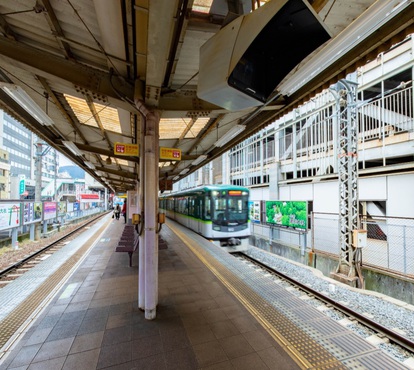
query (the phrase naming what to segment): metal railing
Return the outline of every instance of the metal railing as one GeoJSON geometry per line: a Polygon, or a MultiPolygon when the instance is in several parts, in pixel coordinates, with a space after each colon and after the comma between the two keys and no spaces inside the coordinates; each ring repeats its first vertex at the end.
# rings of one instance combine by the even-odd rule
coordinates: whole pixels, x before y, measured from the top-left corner
{"type": "MultiPolygon", "coordinates": [[[[414,218],[391,217],[381,216],[371,216],[368,218],[362,218],[360,225],[361,229],[367,230],[367,245],[362,250],[362,264],[367,265],[405,275],[414,276],[414,218]]],[[[312,217],[311,242],[309,248],[316,252],[323,252],[339,256],[339,219],[337,214],[327,213],[313,213],[312,217]]]]}

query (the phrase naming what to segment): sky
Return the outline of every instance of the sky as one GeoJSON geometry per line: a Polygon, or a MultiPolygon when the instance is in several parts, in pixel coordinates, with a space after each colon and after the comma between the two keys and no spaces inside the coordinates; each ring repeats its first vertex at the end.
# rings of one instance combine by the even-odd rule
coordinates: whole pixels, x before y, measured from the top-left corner
{"type": "Polygon", "coordinates": [[[67,157],[60,153],[58,153],[59,157],[59,167],[67,166],[71,166],[76,165],[71,161],[67,158],[67,157]]]}

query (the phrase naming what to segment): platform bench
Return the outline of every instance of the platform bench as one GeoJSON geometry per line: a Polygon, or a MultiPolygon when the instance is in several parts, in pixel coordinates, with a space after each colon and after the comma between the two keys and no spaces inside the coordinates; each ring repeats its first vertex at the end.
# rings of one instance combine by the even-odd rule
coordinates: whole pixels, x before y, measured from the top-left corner
{"type": "Polygon", "coordinates": [[[123,252],[128,253],[129,257],[129,265],[131,268],[132,264],[132,256],[134,252],[138,249],[139,243],[139,237],[137,233],[136,235],[134,228],[132,227],[126,226],[124,229],[123,234],[122,234],[115,251],[118,252],[123,252]]]}

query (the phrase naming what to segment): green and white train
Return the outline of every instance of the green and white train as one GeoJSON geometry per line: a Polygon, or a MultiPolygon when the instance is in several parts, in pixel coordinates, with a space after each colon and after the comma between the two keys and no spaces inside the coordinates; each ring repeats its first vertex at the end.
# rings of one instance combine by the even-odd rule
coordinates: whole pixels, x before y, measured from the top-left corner
{"type": "Polygon", "coordinates": [[[208,239],[219,241],[221,245],[237,245],[241,244],[241,239],[248,238],[250,234],[249,213],[249,189],[240,186],[224,185],[214,185],[210,186],[203,186],[180,192],[163,195],[159,198],[160,203],[159,205],[160,211],[164,212],[167,216],[208,239]]]}

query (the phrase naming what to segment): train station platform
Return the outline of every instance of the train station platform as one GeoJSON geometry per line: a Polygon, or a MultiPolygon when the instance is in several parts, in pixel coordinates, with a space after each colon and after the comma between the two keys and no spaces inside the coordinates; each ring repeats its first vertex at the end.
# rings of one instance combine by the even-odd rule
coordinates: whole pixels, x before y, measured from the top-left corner
{"type": "Polygon", "coordinates": [[[173,222],[164,225],[161,234],[167,245],[159,251],[159,300],[156,320],[148,321],[137,307],[138,291],[138,254],[134,254],[131,268],[127,253],[116,253],[115,249],[124,226],[123,222],[105,216],[96,226],[24,275],[0,291],[0,302],[10,302],[5,316],[0,318],[0,330],[15,315],[30,308],[33,312],[3,349],[7,349],[0,361],[0,369],[146,369],[290,369],[343,369],[347,368],[406,369],[378,349],[327,317],[265,276],[259,274],[224,250],[173,222]],[[47,298],[36,297],[48,282],[67,269],[65,280],[46,294],[47,298]],[[12,292],[22,292],[20,302],[11,298],[12,292]],[[50,267],[57,265],[55,258],[62,264],[56,269],[50,267]],[[39,286],[34,287],[34,280],[38,280],[39,286]]]}

